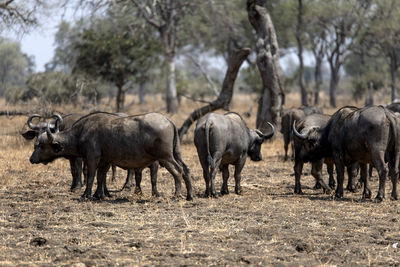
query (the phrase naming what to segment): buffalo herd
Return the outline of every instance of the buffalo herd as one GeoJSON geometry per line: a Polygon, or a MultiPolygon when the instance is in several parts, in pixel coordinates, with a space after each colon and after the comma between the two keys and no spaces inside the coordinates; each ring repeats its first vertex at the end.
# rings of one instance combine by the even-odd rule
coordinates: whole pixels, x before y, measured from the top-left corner
{"type": "MultiPolygon", "coordinates": [[[[111,166],[115,177],[115,165],[127,170],[127,177],[124,187],[128,188],[132,186],[132,178],[135,177],[135,193],[141,193],[140,186],[143,168],[150,168],[152,195],[159,196],[157,188],[157,173],[159,166],[166,168],[174,179],[175,189],[174,197],[178,198],[182,195],[181,180],[186,184],[186,200],[193,200],[193,193],[190,170],[182,158],[178,129],[172,120],[159,113],[152,113],[130,116],[119,113],[95,112],[86,115],[72,114],[61,116],[56,114],[48,122],[35,113],[27,119],[29,130],[22,134],[26,140],[35,140],[34,149],[30,159],[31,164],[46,164],[58,158],[69,159],[72,177],[71,191],[80,189],[84,183],[86,187],[81,199],[102,199],[110,195],[106,185],[106,175],[111,166]],[[97,179],[97,188],[92,196],[92,191],[95,175],[97,179]],[[39,118],[39,123],[33,123],[34,118],[39,118]],[[82,173],[85,179],[82,184],[82,173]]],[[[397,181],[399,173],[400,149],[400,134],[399,103],[386,106],[372,106],[361,108],[349,106],[342,107],[332,115],[323,114],[317,107],[305,107],[283,110],[280,130],[283,135],[285,152],[283,160],[288,160],[288,147],[292,143],[292,159],[294,159],[295,193],[302,194],[300,179],[304,163],[311,162],[311,173],[316,181],[315,188],[322,187],[325,193],[335,193],[336,198],[343,198],[344,173],[347,169],[348,179],[346,190],[355,191],[359,185],[363,185],[363,198],[371,198],[371,191],[368,185],[368,165],[375,167],[379,177],[379,188],[375,200],[380,203],[385,197],[385,184],[387,176],[391,177],[392,186],[391,199],[397,200],[397,181]],[[330,181],[326,184],[322,176],[322,168],[325,163],[330,181]],[[336,168],[336,182],[333,176],[336,168]],[[357,184],[358,172],[360,176],[357,184]]],[[[229,165],[234,165],[235,193],[241,194],[241,173],[248,155],[252,161],[262,161],[261,146],[264,141],[274,136],[275,127],[267,121],[271,129],[267,134],[257,129],[249,129],[240,115],[232,111],[224,114],[210,113],[198,120],[194,133],[194,142],[202,169],[205,183],[205,197],[216,197],[215,177],[219,169],[222,173],[221,195],[228,194],[229,165]]]]}

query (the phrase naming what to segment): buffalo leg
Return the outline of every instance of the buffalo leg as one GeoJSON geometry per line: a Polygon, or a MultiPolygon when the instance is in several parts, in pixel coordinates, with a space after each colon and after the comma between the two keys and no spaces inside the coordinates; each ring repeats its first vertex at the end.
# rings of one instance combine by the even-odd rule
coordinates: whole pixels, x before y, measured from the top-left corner
{"type": "Polygon", "coordinates": [[[246,160],[246,155],[244,155],[241,160],[238,164],[235,164],[235,170],[234,174],[235,182],[235,193],[238,194],[242,194],[241,179],[241,172],[245,164],[246,160]]]}
{"type": "Polygon", "coordinates": [[[159,166],[158,162],[154,162],[153,164],[149,166],[151,179],[152,191],[152,196],[159,197],[160,195],[157,189],[157,174],[159,166]]]}
{"type": "Polygon", "coordinates": [[[301,185],[300,179],[301,177],[303,166],[304,165],[303,161],[301,161],[295,160],[294,173],[295,171],[295,186],[294,193],[297,194],[302,194],[301,185]]]}
{"type": "Polygon", "coordinates": [[[322,188],[323,188],[324,192],[328,193],[331,192],[330,188],[326,185],[322,178],[322,172],[323,164],[324,160],[322,158],[321,160],[314,162],[312,162],[312,168],[311,173],[314,178],[315,178],[317,184],[318,182],[322,188]]]}
{"type": "Polygon", "coordinates": [[[221,189],[221,195],[224,195],[229,194],[228,184],[229,174],[229,165],[227,164],[225,164],[221,166],[222,174],[223,181],[221,189]]]}
{"type": "Polygon", "coordinates": [[[182,175],[182,169],[178,163],[173,159],[170,160],[160,161],[161,165],[164,166],[173,177],[175,182],[175,197],[177,198],[182,196],[182,191],[181,187],[182,187],[181,183],[182,175]]]}
{"type": "Polygon", "coordinates": [[[114,182],[115,182],[116,178],[116,166],[114,165],[111,166],[112,170],[112,174],[111,181],[114,182]]]}
{"type": "Polygon", "coordinates": [[[205,190],[204,197],[209,197],[210,195],[209,182],[210,178],[209,167],[208,163],[207,158],[199,157],[200,161],[203,171],[203,176],[205,183],[205,190]]]}
{"type": "Polygon", "coordinates": [[[334,158],[337,176],[337,185],[336,192],[335,194],[336,198],[342,198],[343,196],[343,191],[344,173],[344,165],[341,160],[339,156],[335,155],[334,154],[334,158]]]}
{"type": "Polygon", "coordinates": [[[74,191],[79,190],[82,186],[82,159],[80,158],[76,158],[74,159],[70,159],[70,165],[71,173],[73,178],[71,186],[70,191],[74,191]]]}
{"type": "MultiPolygon", "coordinates": [[[[183,173],[182,175],[187,191],[187,200],[192,200],[193,198],[193,194],[192,183],[191,185],[192,180],[189,167],[187,166],[183,160],[181,151],[179,146],[175,146],[174,151],[174,157],[176,161],[180,164],[183,169],[183,173]]],[[[158,165],[157,168],[158,170],[158,165]]]]}
{"type": "Polygon", "coordinates": [[[378,152],[372,152],[371,154],[376,157],[373,157],[373,163],[376,168],[378,172],[379,178],[379,186],[378,193],[375,199],[375,201],[380,202],[384,199],[385,195],[385,185],[387,174],[387,167],[385,166],[384,159],[384,151],[380,151],[378,152]]]}
{"type": "Polygon", "coordinates": [[[284,161],[287,161],[288,157],[288,143],[285,142],[284,144],[284,148],[285,152],[284,161]]]}
{"type": "Polygon", "coordinates": [[[392,187],[391,200],[398,200],[397,189],[397,183],[399,172],[398,173],[399,166],[399,162],[398,164],[399,159],[398,155],[396,155],[389,158],[389,175],[391,178],[392,183],[392,187]]]}
{"type": "Polygon", "coordinates": [[[367,164],[360,164],[360,177],[363,184],[364,185],[363,194],[362,198],[365,199],[370,199],[371,197],[371,191],[368,187],[368,177],[367,164]]]}
{"type": "MultiPolygon", "coordinates": [[[[135,177],[135,194],[139,194],[140,195],[142,194],[141,185],[142,175],[142,171],[143,169],[141,168],[139,169],[134,169],[135,177]]],[[[129,169],[128,171],[130,171],[129,169]]]]}
{"type": "Polygon", "coordinates": [[[220,163],[221,163],[222,155],[219,154],[221,153],[215,153],[215,154],[213,157],[213,158],[215,162],[213,166],[210,166],[210,182],[209,180],[210,186],[210,193],[212,197],[217,197],[216,193],[215,184],[215,180],[216,174],[218,170],[220,163]]]}
{"type": "Polygon", "coordinates": [[[107,189],[106,188],[106,179],[107,173],[110,167],[110,165],[109,164],[106,164],[99,166],[97,170],[97,188],[93,196],[96,200],[97,199],[101,200],[105,198],[105,190],[109,194],[107,189]]]}
{"type": "Polygon", "coordinates": [[[95,173],[96,175],[96,171],[98,160],[96,159],[88,159],[86,160],[85,160],[87,168],[87,175],[86,184],[86,188],[83,195],[81,196],[81,200],[88,199],[90,199],[91,198],[92,190],[94,179],[95,173]]]}
{"type": "Polygon", "coordinates": [[[333,171],[334,173],[334,164],[332,163],[327,163],[326,166],[327,166],[327,170],[329,177],[329,184],[328,184],[331,189],[333,190],[335,187],[336,182],[335,181],[333,171]]]}
{"type": "Polygon", "coordinates": [[[127,175],[125,183],[122,189],[130,190],[132,186],[133,176],[135,173],[136,172],[132,169],[128,169],[130,170],[127,170],[127,175]]]}
{"type": "Polygon", "coordinates": [[[372,179],[373,172],[373,168],[374,168],[373,164],[369,164],[369,179],[372,179]]]}
{"type": "Polygon", "coordinates": [[[359,165],[360,164],[357,163],[347,166],[347,168],[348,182],[346,188],[348,190],[351,192],[356,192],[358,191],[356,183],[356,179],[358,171],[358,167],[359,165]]]}

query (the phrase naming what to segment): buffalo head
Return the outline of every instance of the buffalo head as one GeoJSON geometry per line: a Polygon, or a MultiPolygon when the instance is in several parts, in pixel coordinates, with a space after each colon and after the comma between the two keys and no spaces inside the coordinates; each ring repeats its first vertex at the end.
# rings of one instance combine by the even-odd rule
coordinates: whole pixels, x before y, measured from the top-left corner
{"type": "Polygon", "coordinates": [[[60,123],[57,123],[58,119],[57,118],[55,124],[47,123],[46,132],[41,133],[35,143],[34,150],[30,158],[30,162],[33,164],[41,163],[46,164],[54,160],[59,157],[59,152],[63,151],[63,146],[58,139],[59,127],[60,123]]]}
{"type": "Polygon", "coordinates": [[[267,122],[270,126],[271,127],[271,131],[268,135],[263,134],[260,130],[256,129],[254,130],[250,130],[250,146],[247,153],[251,160],[256,161],[261,161],[262,159],[261,150],[261,146],[264,140],[269,139],[274,135],[275,129],[273,125],[271,123],[267,122]]]}

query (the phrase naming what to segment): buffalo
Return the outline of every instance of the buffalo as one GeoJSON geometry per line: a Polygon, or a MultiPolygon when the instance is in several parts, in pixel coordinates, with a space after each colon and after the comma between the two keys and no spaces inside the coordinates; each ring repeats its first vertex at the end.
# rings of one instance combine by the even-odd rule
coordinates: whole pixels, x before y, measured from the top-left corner
{"type": "Polygon", "coordinates": [[[49,123],[45,133],[39,136],[33,152],[29,161],[34,164],[41,163],[46,164],[60,157],[83,157],[87,165],[87,182],[85,192],[80,199],[90,199],[95,175],[97,171],[97,189],[92,198],[101,199],[110,195],[105,185],[106,174],[112,164],[125,169],[141,169],[158,162],[170,172],[175,181],[175,197],[181,196],[181,181],[182,175],[185,182],[187,191],[187,200],[192,200],[193,196],[190,173],[189,169],[182,159],[178,134],[176,126],[171,120],[159,113],[149,113],[141,115],[122,117],[115,114],[103,112],[95,112],[80,118],[68,129],[61,131],[56,127],[55,132],[51,132],[49,123]]]}
{"type": "MultiPolygon", "coordinates": [[[[56,128],[62,131],[71,127],[78,119],[83,116],[80,114],[74,113],[72,114],[68,114],[61,117],[59,114],[54,114],[52,118],[54,119],[49,125],[50,132],[54,132],[56,128]]],[[[31,121],[36,118],[42,118],[39,114],[34,114],[29,116],[27,122],[29,129],[21,134],[26,140],[32,140],[40,135],[45,132],[47,127],[47,123],[43,121],[38,122],[40,123],[35,124],[31,121]]],[[[76,157],[69,157],[70,167],[71,173],[73,178],[70,190],[73,191],[79,190],[82,186],[82,158],[76,157]]]]}
{"type": "MultiPolygon", "coordinates": [[[[334,160],[330,157],[321,158],[319,153],[313,149],[318,146],[318,132],[324,128],[331,117],[330,115],[318,114],[312,114],[307,116],[298,122],[296,121],[293,122],[294,143],[295,151],[295,163],[294,167],[295,177],[295,187],[294,191],[297,195],[302,193],[300,180],[303,166],[305,162],[311,162],[312,168],[311,173],[316,181],[314,188],[315,189],[322,187],[325,192],[329,192],[335,187],[335,180],[333,175],[334,165],[334,160]],[[325,162],[329,176],[329,188],[322,179],[322,167],[325,162]]],[[[357,174],[358,166],[355,164],[348,168],[347,167],[348,177],[348,182],[347,189],[355,192],[356,188],[353,183],[353,179],[357,174]]]]}
{"type": "Polygon", "coordinates": [[[229,172],[228,165],[231,164],[235,166],[234,179],[235,177],[235,194],[242,194],[241,184],[241,173],[248,155],[252,161],[259,161],[262,159],[261,152],[261,146],[264,140],[271,138],[274,134],[274,126],[268,122],[272,129],[271,133],[266,135],[258,130],[250,130],[246,125],[241,116],[236,113],[230,112],[223,115],[222,114],[210,113],[202,118],[197,122],[194,134],[194,141],[202,168],[206,186],[205,195],[206,197],[210,196],[215,197],[216,193],[214,182],[218,166],[221,171],[222,169],[223,182],[221,190],[221,195],[229,194],[228,185],[229,172]]]}
{"type": "MultiPolygon", "coordinates": [[[[284,160],[286,161],[288,158],[288,149],[289,145],[292,141],[292,126],[294,121],[299,121],[304,118],[304,117],[315,113],[319,114],[323,113],[316,107],[309,107],[303,106],[299,108],[295,108],[287,109],[282,112],[281,127],[280,131],[283,135],[284,141],[284,147],[285,153],[284,160]]],[[[292,142],[292,158],[294,158],[294,154],[295,150],[292,142]]]]}
{"type": "Polygon", "coordinates": [[[391,199],[397,199],[397,179],[400,153],[399,140],[399,120],[393,113],[382,106],[371,106],[360,109],[353,107],[343,107],[334,113],[324,128],[308,133],[314,140],[311,149],[316,158],[332,157],[336,166],[337,176],[337,186],[335,194],[337,198],[343,197],[344,167],[348,167],[355,163],[360,163],[361,173],[361,177],[364,184],[363,198],[371,198],[371,192],[368,187],[367,170],[367,165],[372,163],[377,170],[379,175],[379,189],[375,201],[382,201],[385,196],[385,183],[388,170],[385,162],[389,162],[389,176],[391,177],[393,185],[391,199]]]}

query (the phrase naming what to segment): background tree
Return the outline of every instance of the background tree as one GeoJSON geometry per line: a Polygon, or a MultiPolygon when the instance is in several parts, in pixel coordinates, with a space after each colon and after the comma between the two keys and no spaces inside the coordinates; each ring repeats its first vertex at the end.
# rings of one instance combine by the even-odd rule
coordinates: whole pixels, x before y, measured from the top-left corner
{"type": "Polygon", "coordinates": [[[33,60],[21,51],[21,48],[19,43],[4,38],[0,38],[0,95],[3,95],[8,88],[23,87],[26,80],[33,71],[34,65],[33,60]]]}
{"type": "Polygon", "coordinates": [[[176,87],[175,58],[178,46],[178,32],[180,20],[189,12],[193,5],[193,1],[175,0],[157,0],[153,1],[143,0],[131,0],[137,7],[140,11],[140,13],[147,23],[152,26],[158,31],[164,50],[164,54],[167,67],[167,84],[166,88],[167,110],[168,113],[176,113],[178,110],[178,103],[176,87]]]}
{"type": "Polygon", "coordinates": [[[326,41],[326,54],[331,73],[329,88],[329,94],[330,104],[332,107],[336,107],[336,92],[340,78],[340,71],[343,64],[346,53],[356,38],[364,24],[363,23],[367,12],[370,6],[368,1],[344,0],[338,1],[316,1],[314,7],[315,14],[317,15],[320,25],[324,28],[326,41]]]}
{"type": "Polygon", "coordinates": [[[143,79],[150,68],[156,64],[157,58],[154,51],[158,49],[158,43],[148,29],[136,21],[134,16],[128,8],[121,9],[120,6],[114,6],[108,10],[107,18],[99,18],[94,21],[89,28],[84,30],[77,41],[74,46],[77,56],[74,68],[76,72],[82,71],[94,77],[100,77],[104,80],[112,83],[117,87],[116,106],[117,113],[123,109],[126,89],[124,86],[133,78],[138,80],[143,79]]]}
{"type": "Polygon", "coordinates": [[[361,46],[368,47],[368,54],[372,55],[376,57],[379,55],[385,58],[389,67],[391,86],[391,100],[394,101],[398,98],[397,82],[398,70],[400,66],[400,9],[398,1],[392,0],[384,0],[380,1],[376,1],[370,15],[367,26],[364,30],[359,42],[361,46]]]}

